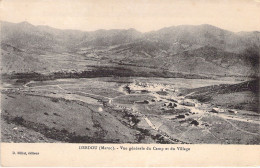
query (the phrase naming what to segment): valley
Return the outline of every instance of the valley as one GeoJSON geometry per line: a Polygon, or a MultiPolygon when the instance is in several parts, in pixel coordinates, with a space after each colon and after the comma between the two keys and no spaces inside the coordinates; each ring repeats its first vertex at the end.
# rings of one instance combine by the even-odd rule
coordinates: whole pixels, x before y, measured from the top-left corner
{"type": "MultiPolygon", "coordinates": [[[[217,80],[205,79],[163,78],[127,77],[104,77],[99,78],[61,79],[41,81],[33,81],[13,87],[13,85],[3,85],[2,92],[2,115],[3,123],[14,125],[10,128],[6,127],[2,130],[2,137],[3,141],[24,142],[40,142],[43,140],[50,142],[105,143],[158,143],[197,144],[201,143],[224,144],[259,144],[260,140],[259,136],[260,116],[258,110],[241,107],[232,106],[233,101],[227,102],[230,106],[227,106],[215,101],[199,101],[191,96],[196,94],[195,90],[214,86],[216,87],[224,85],[230,88],[241,85],[242,80],[228,80],[221,78],[217,80]],[[17,137],[26,132],[41,134],[33,137],[25,136],[22,140],[17,137]],[[11,133],[16,131],[19,135],[11,133]]],[[[257,97],[252,93],[249,99],[256,99],[250,105],[257,103],[257,97]]],[[[228,95],[234,99],[240,91],[234,94],[231,88],[232,94],[228,95]]],[[[253,81],[247,85],[256,85],[253,81]]],[[[223,96],[219,92],[218,96],[223,96]]]]}
{"type": "Polygon", "coordinates": [[[154,31],[142,33],[132,28],[128,29],[114,29],[108,30],[102,29],[94,31],[65,30],[39,25],[33,25],[27,22],[15,23],[1,21],[1,138],[2,142],[49,143],[142,143],[150,144],[157,143],[184,144],[260,144],[259,81],[260,31],[247,32],[232,32],[208,24],[196,25],[183,25],[167,27],[154,31]]]}

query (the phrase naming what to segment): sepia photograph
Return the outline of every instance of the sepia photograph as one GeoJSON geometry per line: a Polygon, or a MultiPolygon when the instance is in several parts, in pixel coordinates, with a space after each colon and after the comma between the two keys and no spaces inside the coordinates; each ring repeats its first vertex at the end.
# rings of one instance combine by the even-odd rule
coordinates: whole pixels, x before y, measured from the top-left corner
{"type": "Polygon", "coordinates": [[[60,0],[55,1],[43,0],[1,0],[1,7],[1,136],[1,143],[66,143],[109,144],[221,144],[260,145],[259,76],[260,30],[260,2],[256,0],[216,0],[212,1],[198,0],[169,1],[145,0],[124,1],[60,0]]]}

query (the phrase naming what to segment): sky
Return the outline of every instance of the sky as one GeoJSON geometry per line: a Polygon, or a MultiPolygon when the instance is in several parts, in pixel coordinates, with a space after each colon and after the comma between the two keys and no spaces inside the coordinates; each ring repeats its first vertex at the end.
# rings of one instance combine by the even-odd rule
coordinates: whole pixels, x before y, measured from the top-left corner
{"type": "Polygon", "coordinates": [[[26,21],[35,25],[46,25],[57,28],[64,29],[76,29],[86,31],[91,31],[99,29],[125,29],[134,28],[142,32],[146,32],[172,26],[183,25],[192,25],[209,24],[228,30],[236,32],[243,31],[260,31],[260,0],[1,0],[0,5],[0,17],[2,21],[7,21],[16,23],[26,21]]]}

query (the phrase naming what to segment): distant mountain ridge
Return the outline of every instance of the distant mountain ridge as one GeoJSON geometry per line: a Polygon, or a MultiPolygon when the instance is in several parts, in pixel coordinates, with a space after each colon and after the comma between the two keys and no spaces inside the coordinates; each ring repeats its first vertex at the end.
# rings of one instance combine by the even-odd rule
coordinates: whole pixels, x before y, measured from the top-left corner
{"type": "MultiPolygon", "coordinates": [[[[258,75],[260,48],[260,32],[242,32],[236,33],[213,26],[207,24],[195,26],[189,25],[173,26],[150,32],[142,33],[134,29],[123,29],[101,30],[88,32],[76,30],[62,30],[46,26],[35,26],[27,22],[15,23],[5,22],[1,21],[1,35],[2,57],[7,61],[11,54],[15,65],[15,57],[22,56],[18,54],[18,50],[23,51],[24,55],[28,54],[36,60],[40,60],[45,67],[42,69],[48,70],[48,66],[43,64],[48,64],[41,55],[68,53],[82,56],[85,59],[94,59],[99,62],[119,65],[128,64],[135,66],[152,67],[177,72],[200,74],[229,75],[258,75]],[[15,50],[10,49],[15,48],[15,50]]],[[[16,69],[12,66],[6,67],[3,61],[1,71],[8,73],[13,72],[37,70],[37,68],[25,68],[21,70],[16,69]]],[[[61,59],[57,57],[57,65],[61,59]]],[[[22,63],[26,66],[26,61],[22,63]]],[[[42,71],[41,66],[38,71],[42,71]]]]}

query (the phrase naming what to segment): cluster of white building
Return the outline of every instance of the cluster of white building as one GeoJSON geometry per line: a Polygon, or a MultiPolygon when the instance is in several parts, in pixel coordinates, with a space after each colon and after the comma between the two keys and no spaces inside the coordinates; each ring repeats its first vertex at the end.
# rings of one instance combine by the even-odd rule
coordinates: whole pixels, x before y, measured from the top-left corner
{"type": "Polygon", "coordinates": [[[139,82],[135,82],[128,85],[128,86],[131,90],[136,91],[140,91],[145,90],[153,92],[160,91],[165,91],[167,89],[171,89],[172,91],[173,87],[172,89],[171,85],[164,84],[154,83],[147,83],[139,82]]]}

